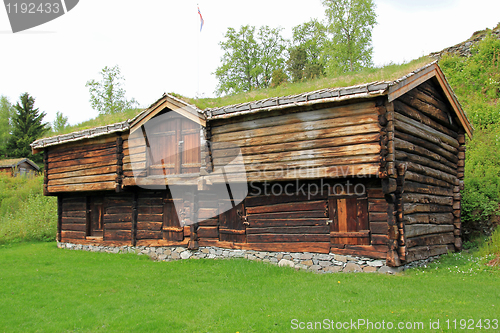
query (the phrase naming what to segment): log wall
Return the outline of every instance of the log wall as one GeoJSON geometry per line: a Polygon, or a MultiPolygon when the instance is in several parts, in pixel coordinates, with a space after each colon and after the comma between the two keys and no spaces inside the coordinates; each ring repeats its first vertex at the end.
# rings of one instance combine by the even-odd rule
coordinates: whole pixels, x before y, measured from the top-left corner
{"type": "Polygon", "coordinates": [[[460,245],[455,239],[460,229],[460,178],[463,178],[463,151],[464,137],[458,126],[459,123],[441,90],[435,83],[429,80],[395,100],[392,104],[394,115],[394,148],[396,163],[398,167],[399,202],[398,219],[404,223],[404,228],[400,228],[399,246],[401,258],[408,262],[455,250],[455,244],[460,245]]]}
{"type": "Polygon", "coordinates": [[[85,140],[73,143],[64,144],[53,148],[46,149],[44,155],[45,172],[44,189],[46,194],[53,194],[65,192],[75,192],[109,190],[113,190],[120,191],[122,182],[122,137],[114,134],[103,138],[85,140]]]}
{"type": "MultiPolygon", "coordinates": [[[[363,173],[373,175],[378,175],[380,156],[380,126],[378,122],[378,109],[373,101],[337,106],[316,106],[317,109],[300,109],[259,113],[211,121],[212,156],[214,169],[227,165],[234,157],[234,146],[240,146],[249,181],[275,181],[296,179],[343,178],[363,173]]],[[[229,179],[236,169],[226,169],[229,179]]]]}

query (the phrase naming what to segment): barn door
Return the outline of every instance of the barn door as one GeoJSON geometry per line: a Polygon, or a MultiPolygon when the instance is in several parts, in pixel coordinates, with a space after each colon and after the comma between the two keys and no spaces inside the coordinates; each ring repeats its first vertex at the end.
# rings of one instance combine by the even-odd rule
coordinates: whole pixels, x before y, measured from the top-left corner
{"type": "Polygon", "coordinates": [[[103,197],[87,197],[87,214],[86,237],[103,237],[104,203],[103,197]]]}
{"type": "Polygon", "coordinates": [[[219,211],[223,212],[219,214],[219,233],[220,241],[227,241],[241,243],[247,242],[246,241],[244,218],[245,213],[244,208],[243,202],[237,205],[226,211],[223,211],[232,205],[229,200],[220,200],[219,203],[219,211]]]}
{"type": "Polygon", "coordinates": [[[179,219],[176,211],[174,203],[174,199],[170,198],[166,198],[168,199],[164,199],[163,210],[163,239],[171,241],[182,241],[184,237],[183,229],[180,225],[179,219]]]}
{"type": "Polygon", "coordinates": [[[334,197],[329,197],[328,206],[329,204],[329,216],[331,220],[330,227],[331,243],[342,245],[348,244],[355,245],[370,245],[370,234],[368,224],[368,201],[366,197],[357,197],[353,196],[341,197],[334,197]]]}

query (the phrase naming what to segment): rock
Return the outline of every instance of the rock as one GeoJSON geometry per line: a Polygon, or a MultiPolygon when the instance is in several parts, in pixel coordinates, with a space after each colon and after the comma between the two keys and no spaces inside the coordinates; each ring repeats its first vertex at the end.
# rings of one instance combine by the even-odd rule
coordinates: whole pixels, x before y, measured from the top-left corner
{"type": "Polygon", "coordinates": [[[173,252],[169,249],[168,249],[164,251],[164,254],[168,256],[170,256],[172,253],[173,252]]]}
{"type": "Polygon", "coordinates": [[[173,252],[171,255],[172,259],[180,259],[180,254],[177,252],[173,252]]]}
{"type": "Polygon", "coordinates": [[[313,258],[311,257],[313,257],[311,253],[303,253],[302,255],[301,253],[300,259],[303,260],[308,260],[313,258]]]}
{"type": "Polygon", "coordinates": [[[163,261],[167,259],[167,255],[163,254],[162,254],[158,256],[158,260],[163,261]]]}
{"type": "Polygon", "coordinates": [[[312,271],[316,271],[317,272],[322,269],[322,267],[318,265],[313,265],[309,267],[312,271]]]}
{"type": "Polygon", "coordinates": [[[347,263],[343,270],[343,272],[362,272],[362,268],[358,265],[354,263],[348,262],[350,263],[347,263]]]}
{"type": "Polygon", "coordinates": [[[293,262],[289,260],[285,259],[282,259],[278,262],[278,266],[282,267],[289,266],[287,267],[291,267],[293,268],[295,266],[293,262]]]}
{"type": "Polygon", "coordinates": [[[334,259],[340,262],[345,262],[343,263],[347,262],[347,257],[342,255],[334,255],[334,259]]]}
{"type": "Polygon", "coordinates": [[[302,261],[301,264],[307,266],[312,266],[313,264],[312,260],[305,260],[307,261],[302,261]]]}
{"type": "Polygon", "coordinates": [[[180,254],[181,259],[187,259],[191,257],[191,253],[189,251],[185,251],[180,254]]]}
{"type": "Polygon", "coordinates": [[[283,256],[283,259],[290,260],[292,259],[291,255],[287,254],[283,256]]]}
{"type": "Polygon", "coordinates": [[[180,253],[186,250],[184,249],[186,248],[181,247],[177,247],[175,251],[175,252],[180,253]]]}
{"type": "Polygon", "coordinates": [[[373,266],[366,266],[364,267],[363,268],[363,272],[376,272],[377,270],[377,268],[373,266]]]}
{"type": "Polygon", "coordinates": [[[319,254],[318,256],[317,254],[317,259],[320,260],[327,261],[331,260],[331,257],[327,254],[319,254]]]}
{"type": "Polygon", "coordinates": [[[384,262],[380,260],[375,260],[373,261],[369,261],[366,263],[368,266],[377,267],[382,267],[384,264],[384,262]]]}
{"type": "Polygon", "coordinates": [[[249,260],[256,260],[257,259],[254,255],[248,254],[246,258],[249,260]]]}
{"type": "Polygon", "coordinates": [[[205,254],[208,254],[210,252],[208,248],[204,248],[200,250],[202,251],[201,252],[205,254]]]}
{"type": "Polygon", "coordinates": [[[400,272],[402,269],[402,267],[391,267],[383,265],[378,271],[379,273],[390,274],[394,274],[400,272]]]}
{"type": "Polygon", "coordinates": [[[284,255],[283,253],[278,253],[276,256],[276,257],[278,261],[282,259],[284,255]]]}
{"type": "Polygon", "coordinates": [[[341,272],[342,270],[342,266],[332,266],[328,267],[325,267],[324,270],[325,272],[334,273],[341,272]]]}
{"type": "Polygon", "coordinates": [[[319,266],[324,267],[331,266],[332,264],[332,262],[328,261],[326,261],[322,260],[324,261],[319,261],[318,264],[319,266]]]}
{"type": "Polygon", "coordinates": [[[302,255],[301,253],[292,253],[290,254],[293,259],[300,259],[302,255]]]}

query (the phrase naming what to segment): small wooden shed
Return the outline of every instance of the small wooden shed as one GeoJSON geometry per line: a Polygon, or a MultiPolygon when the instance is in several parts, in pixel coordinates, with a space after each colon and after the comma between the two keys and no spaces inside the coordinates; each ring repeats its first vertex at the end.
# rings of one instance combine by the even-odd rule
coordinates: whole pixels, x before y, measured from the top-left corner
{"type": "Polygon", "coordinates": [[[30,176],[38,174],[40,169],[38,165],[29,159],[27,158],[17,158],[15,159],[4,159],[0,160],[0,173],[9,175],[13,177],[20,176],[18,175],[25,176],[30,176]]]}
{"type": "Polygon", "coordinates": [[[437,63],[432,63],[395,81],[369,83],[356,86],[329,89],[217,108],[202,110],[166,94],[135,118],[121,123],[35,141],[32,146],[34,152],[44,151],[45,171],[44,194],[58,196],[58,241],[83,244],[154,246],[211,246],[268,251],[335,253],[386,259],[388,265],[396,266],[461,248],[460,195],[464,175],[465,135],[471,136],[473,129],[437,63]]]}

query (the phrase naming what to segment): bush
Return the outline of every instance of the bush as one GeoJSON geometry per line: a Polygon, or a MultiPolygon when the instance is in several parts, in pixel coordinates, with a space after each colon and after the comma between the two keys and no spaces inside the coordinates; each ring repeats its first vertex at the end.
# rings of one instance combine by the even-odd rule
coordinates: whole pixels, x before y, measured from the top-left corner
{"type": "Polygon", "coordinates": [[[57,224],[57,199],[54,197],[44,197],[42,191],[43,177],[36,177],[32,178],[22,177],[17,177],[13,178],[2,175],[0,177],[0,243],[26,241],[51,241],[55,240],[57,224]]]}

